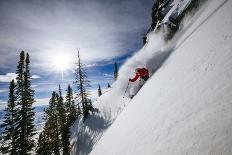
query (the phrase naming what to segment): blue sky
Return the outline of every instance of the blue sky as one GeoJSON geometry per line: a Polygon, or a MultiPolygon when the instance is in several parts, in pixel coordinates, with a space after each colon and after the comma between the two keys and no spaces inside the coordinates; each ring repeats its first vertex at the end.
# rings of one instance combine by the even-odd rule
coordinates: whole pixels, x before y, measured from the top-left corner
{"type": "Polygon", "coordinates": [[[104,88],[107,84],[113,82],[113,70],[115,61],[120,65],[137,50],[142,47],[142,35],[148,28],[151,22],[150,16],[153,0],[48,0],[10,0],[8,1],[4,0],[0,2],[0,96],[0,108],[4,107],[8,94],[8,84],[11,79],[15,77],[14,73],[16,69],[19,53],[23,50],[30,53],[31,61],[31,72],[33,76],[32,85],[36,92],[37,105],[47,104],[53,90],[57,90],[59,83],[64,91],[68,84],[72,84],[74,80],[73,74],[74,64],[77,58],[77,49],[80,49],[81,60],[86,64],[87,73],[92,86],[91,90],[94,96],[98,83],[104,88]],[[59,67],[64,63],[63,76],[63,81],[59,67]]]}

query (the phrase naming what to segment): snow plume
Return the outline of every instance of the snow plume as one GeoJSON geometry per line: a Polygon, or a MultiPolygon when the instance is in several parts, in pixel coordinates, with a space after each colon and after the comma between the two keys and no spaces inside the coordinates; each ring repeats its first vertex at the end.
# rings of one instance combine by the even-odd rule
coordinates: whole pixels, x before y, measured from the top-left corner
{"type": "MultiPolygon", "coordinates": [[[[126,62],[120,69],[119,71],[119,75],[118,79],[115,83],[114,85],[115,87],[115,91],[117,91],[117,94],[124,95],[121,93],[125,93],[121,90],[125,90],[127,85],[128,81],[129,78],[134,76],[134,71],[136,68],[140,68],[144,67],[148,69],[151,77],[153,73],[154,74],[165,61],[166,59],[170,54],[172,50],[173,45],[172,42],[165,42],[163,36],[163,31],[159,31],[161,32],[152,32],[148,34],[147,40],[147,44],[141,49],[133,56],[129,59],[126,62]]],[[[129,88],[126,94],[129,95],[135,95],[139,89],[140,81],[135,81],[137,82],[131,83],[129,84],[129,88]]]]}

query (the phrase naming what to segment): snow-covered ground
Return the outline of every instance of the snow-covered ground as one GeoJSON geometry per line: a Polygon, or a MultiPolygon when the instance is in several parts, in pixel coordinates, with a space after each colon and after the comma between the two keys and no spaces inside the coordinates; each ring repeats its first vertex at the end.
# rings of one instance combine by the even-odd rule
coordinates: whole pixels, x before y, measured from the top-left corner
{"type": "MultiPolygon", "coordinates": [[[[169,155],[192,154],[222,154],[228,155],[232,154],[232,67],[232,0],[210,0],[204,4],[198,12],[189,19],[185,19],[185,25],[182,29],[171,42],[165,43],[160,34],[151,33],[148,37],[148,43],[122,66],[119,73],[119,79],[114,83],[113,88],[108,89],[93,105],[98,109],[83,125],[82,120],[77,120],[72,129],[71,143],[72,145],[72,154],[114,155],[138,155],[161,154],[169,155]],[[127,85],[128,78],[133,76],[133,69],[140,66],[148,67],[150,71],[153,75],[140,90],[136,96],[131,100],[127,98],[123,98],[124,91],[127,85]]],[[[129,92],[133,92],[138,83],[134,83],[129,86],[129,92]]]]}

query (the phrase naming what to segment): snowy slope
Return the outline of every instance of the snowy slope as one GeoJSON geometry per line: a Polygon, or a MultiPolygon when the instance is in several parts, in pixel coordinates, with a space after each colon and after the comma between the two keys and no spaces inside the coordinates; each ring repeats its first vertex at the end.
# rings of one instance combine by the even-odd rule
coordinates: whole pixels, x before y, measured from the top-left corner
{"type": "MultiPolygon", "coordinates": [[[[95,145],[91,153],[93,155],[138,155],[161,154],[169,155],[192,154],[219,154],[232,155],[232,149],[232,79],[232,0],[210,0],[204,6],[190,21],[186,20],[186,27],[175,38],[174,46],[166,45],[151,33],[149,43],[127,62],[120,72],[126,74],[115,83],[115,87],[111,92],[118,90],[124,90],[126,83],[126,78],[130,76],[127,71],[128,67],[134,68],[141,63],[154,71],[160,67],[134,98],[126,107],[103,135],[99,142],[95,145]],[[170,54],[170,50],[172,53],[164,63],[156,63],[155,58],[165,58],[170,54]],[[138,58],[145,58],[142,60],[138,58]]],[[[115,101],[112,95],[106,93],[102,100],[112,102],[112,105],[122,105],[123,101],[120,97],[122,93],[116,94],[120,98],[115,101]]]]}

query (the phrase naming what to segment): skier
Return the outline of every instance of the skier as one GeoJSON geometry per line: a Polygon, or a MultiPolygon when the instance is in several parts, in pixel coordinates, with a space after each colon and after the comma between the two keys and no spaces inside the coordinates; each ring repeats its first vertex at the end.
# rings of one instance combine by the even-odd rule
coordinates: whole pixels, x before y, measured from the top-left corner
{"type": "Polygon", "coordinates": [[[136,68],[135,70],[135,74],[136,74],[134,78],[132,80],[130,77],[129,81],[131,82],[134,82],[139,78],[145,81],[147,81],[149,77],[149,73],[148,69],[144,68],[136,68]]]}
{"type": "MultiPolygon", "coordinates": [[[[134,85],[131,90],[130,93],[131,95],[130,96],[131,100],[137,93],[141,88],[143,86],[144,82],[148,80],[149,76],[149,72],[148,69],[144,68],[136,68],[135,71],[135,77],[131,79],[130,77],[129,82],[134,82],[138,80],[139,78],[139,85],[134,85]]],[[[128,84],[129,86],[129,83],[128,84]]]]}

